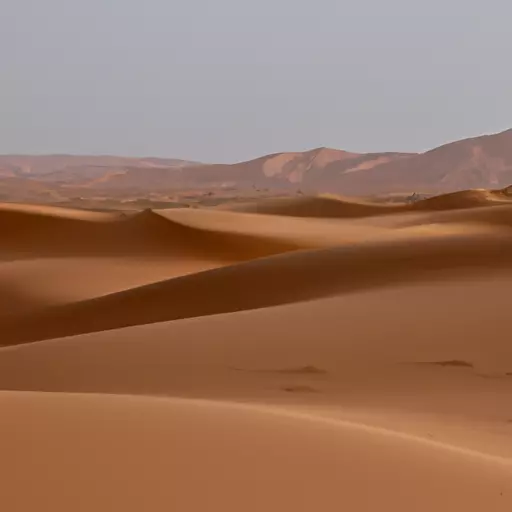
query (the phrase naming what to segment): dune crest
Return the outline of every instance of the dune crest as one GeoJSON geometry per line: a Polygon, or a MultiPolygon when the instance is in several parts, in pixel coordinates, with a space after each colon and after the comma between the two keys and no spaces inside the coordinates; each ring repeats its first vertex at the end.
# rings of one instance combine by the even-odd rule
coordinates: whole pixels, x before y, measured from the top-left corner
{"type": "Polygon", "coordinates": [[[388,238],[375,242],[352,243],[343,247],[309,251],[301,251],[278,255],[171,279],[81,302],[48,308],[27,316],[0,316],[0,328],[4,333],[4,344],[9,345],[144,324],[261,308],[331,296],[358,290],[414,280],[441,279],[452,271],[465,273],[484,272],[491,266],[495,268],[512,269],[512,237],[494,233],[449,235],[420,232],[415,236],[388,238]]]}
{"type": "Polygon", "coordinates": [[[0,242],[0,258],[3,254],[7,259],[78,255],[93,256],[120,256],[147,255],[165,256],[182,255],[191,258],[199,256],[234,261],[283,252],[297,248],[298,245],[239,233],[228,235],[205,229],[195,229],[181,223],[171,221],[150,210],[134,214],[118,213],[102,213],[43,206],[17,206],[5,205],[0,208],[0,228],[6,231],[0,242]]]}
{"type": "Polygon", "coordinates": [[[512,204],[511,200],[512,195],[509,187],[504,189],[496,190],[475,189],[450,193],[419,200],[410,204],[401,204],[397,205],[373,203],[366,201],[358,201],[353,199],[322,196],[314,197],[302,197],[273,199],[260,201],[250,204],[236,205],[228,208],[234,211],[301,217],[344,218],[361,218],[373,216],[420,211],[446,211],[488,206],[512,204]]]}

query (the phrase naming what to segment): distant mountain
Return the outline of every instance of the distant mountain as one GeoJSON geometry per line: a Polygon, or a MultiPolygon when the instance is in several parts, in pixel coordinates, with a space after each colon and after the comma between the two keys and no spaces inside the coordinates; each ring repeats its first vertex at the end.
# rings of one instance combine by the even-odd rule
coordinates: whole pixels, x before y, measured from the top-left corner
{"type": "MultiPolygon", "coordinates": [[[[355,195],[418,190],[424,192],[445,192],[476,188],[493,188],[500,189],[512,184],[512,129],[496,134],[476,137],[447,144],[422,154],[415,155],[376,166],[363,172],[351,174],[343,173],[333,186],[333,191],[355,195]]],[[[341,171],[341,165],[336,167],[341,171]]]]}
{"type": "Polygon", "coordinates": [[[58,181],[75,180],[79,177],[86,178],[90,176],[96,177],[113,169],[123,169],[129,167],[142,169],[155,168],[166,168],[171,167],[180,168],[189,165],[199,165],[199,163],[176,159],[158,158],[148,157],[144,158],[109,156],[48,155],[0,155],[0,176],[25,177],[36,178],[47,181],[58,181]]]}
{"type": "Polygon", "coordinates": [[[409,156],[411,154],[391,153],[361,154],[326,148],[320,148],[305,152],[281,153],[264,156],[254,160],[235,164],[194,165],[178,168],[159,168],[145,169],[142,174],[138,168],[130,168],[110,176],[100,186],[107,189],[148,190],[156,187],[165,188],[220,188],[224,187],[255,188],[266,188],[288,190],[295,190],[306,185],[310,190],[329,189],[336,184],[340,172],[352,172],[367,169],[409,156]]]}
{"type": "Polygon", "coordinates": [[[408,192],[435,193],[477,188],[504,188],[512,183],[512,129],[498,134],[482,136],[451,143],[421,154],[392,152],[359,154],[335,149],[319,148],[304,152],[278,153],[235,164],[203,164],[175,159],[56,155],[50,156],[0,156],[0,197],[20,194],[25,197],[25,192],[37,190],[39,196],[74,195],[91,194],[96,191],[101,194],[146,193],[185,189],[210,189],[229,188],[292,191],[301,190],[306,193],[331,192],[347,195],[365,195],[408,192]]]}

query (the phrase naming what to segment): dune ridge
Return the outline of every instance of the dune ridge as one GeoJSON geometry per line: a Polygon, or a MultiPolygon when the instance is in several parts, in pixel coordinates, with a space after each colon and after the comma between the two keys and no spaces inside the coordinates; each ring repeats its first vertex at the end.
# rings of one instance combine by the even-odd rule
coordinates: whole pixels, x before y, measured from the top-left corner
{"type": "Polygon", "coordinates": [[[0,317],[0,328],[4,333],[4,345],[15,344],[136,325],[266,307],[324,297],[365,288],[406,281],[439,277],[448,270],[472,272],[493,267],[506,269],[512,266],[512,237],[495,234],[435,236],[427,233],[420,236],[347,245],[343,247],[311,251],[301,251],[264,258],[163,281],[81,302],[48,308],[33,314],[28,318],[12,316],[0,317]]]}
{"type": "Polygon", "coordinates": [[[465,209],[488,206],[511,204],[512,195],[508,188],[493,190],[479,189],[460,191],[419,200],[413,203],[396,205],[375,203],[340,197],[325,197],[327,196],[283,198],[264,200],[252,203],[223,207],[235,211],[302,217],[353,218],[358,218],[389,214],[422,211],[436,211],[465,209]]]}
{"type": "Polygon", "coordinates": [[[153,254],[194,256],[198,253],[216,258],[224,258],[228,261],[251,258],[295,249],[298,245],[260,237],[267,243],[260,243],[260,238],[239,233],[228,235],[203,229],[194,229],[183,224],[166,219],[150,210],[130,215],[115,213],[102,213],[46,207],[4,205],[0,210],[0,228],[6,231],[0,242],[0,254],[6,254],[11,258],[81,254],[90,255],[115,255],[119,256],[153,254]]]}

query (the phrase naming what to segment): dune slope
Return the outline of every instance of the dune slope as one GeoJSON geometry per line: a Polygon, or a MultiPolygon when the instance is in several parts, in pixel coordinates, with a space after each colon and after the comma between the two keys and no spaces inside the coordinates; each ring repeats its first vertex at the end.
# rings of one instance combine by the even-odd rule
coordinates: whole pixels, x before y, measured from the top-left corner
{"type": "Polygon", "coordinates": [[[208,397],[213,398],[305,398],[316,403],[348,400],[353,396],[369,394],[366,398],[375,397],[376,404],[392,400],[403,401],[410,409],[425,406],[418,397],[444,391],[431,405],[446,403],[441,409],[463,412],[478,411],[500,416],[504,423],[512,414],[508,393],[512,390],[512,353],[508,348],[508,330],[499,328],[507,324],[508,308],[507,298],[512,280],[512,273],[497,272],[469,280],[448,278],[440,282],[410,284],[366,291],[332,298],[249,311],[134,327],[0,349],[0,388],[18,390],[75,391],[208,397]],[[315,396],[287,394],[285,386],[309,386],[318,392],[315,396]],[[402,388],[417,393],[414,403],[410,403],[410,395],[396,392],[402,388]],[[497,408],[498,398],[501,393],[506,402],[497,408]],[[453,403],[448,398],[452,392],[459,397],[453,403]],[[486,393],[474,395],[475,389],[487,389],[486,393]],[[490,403],[486,394],[497,392],[490,403]]]}
{"type": "Polygon", "coordinates": [[[7,345],[143,324],[266,307],[323,297],[394,282],[440,277],[447,271],[478,271],[492,266],[510,269],[512,260],[512,237],[495,234],[437,236],[426,233],[420,236],[363,243],[315,251],[301,251],[265,258],[176,278],[89,300],[45,309],[28,317],[12,315],[0,317],[0,329],[5,333],[3,343],[7,345]]]}
{"type": "Polygon", "coordinates": [[[26,313],[52,305],[63,304],[85,300],[186,274],[217,267],[225,263],[214,259],[209,259],[206,254],[204,259],[171,257],[147,255],[135,257],[68,257],[25,259],[17,261],[0,262],[0,310],[2,315],[26,313]]]}
{"type": "Polygon", "coordinates": [[[174,222],[151,211],[145,211],[134,215],[118,214],[107,214],[47,207],[28,207],[24,205],[3,205],[0,209],[0,229],[5,230],[5,234],[0,242],[0,255],[4,254],[4,259],[78,255],[96,256],[101,255],[119,256],[140,255],[179,255],[191,258],[206,255],[216,258],[223,258],[229,261],[235,261],[282,252],[296,248],[296,244],[238,233],[234,234],[219,233],[208,229],[194,229],[182,223],[174,222]]]}
{"type": "Polygon", "coordinates": [[[11,511],[25,511],[44,503],[56,511],[126,511],[178,509],[182,511],[215,510],[235,511],[286,510],[308,511],[313,509],[367,511],[381,506],[383,502],[393,503],[395,510],[507,510],[512,506],[512,466],[508,460],[443,446],[356,425],[263,409],[254,409],[225,404],[112,397],[1,393],[0,404],[7,415],[0,427],[0,443],[3,455],[1,478],[5,485],[3,501],[11,511]]]}

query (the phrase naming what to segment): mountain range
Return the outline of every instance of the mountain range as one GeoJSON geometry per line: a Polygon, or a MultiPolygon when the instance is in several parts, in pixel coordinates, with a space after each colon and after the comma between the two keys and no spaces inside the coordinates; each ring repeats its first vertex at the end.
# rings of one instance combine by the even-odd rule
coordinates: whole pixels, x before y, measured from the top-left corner
{"type": "Polygon", "coordinates": [[[25,200],[34,196],[49,199],[60,194],[81,196],[95,194],[110,195],[164,192],[175,190],[260,189],[288,192],[300,190],[305,193],[331,193],[362,196],[397,193],[438,193],[474,188],[502,188],[512,184],[512,129],[497,134],[487,135],[453,142],[423,153],[386,152],[382,153],[357,153],[323,147],[304,152],[278,153],[235,164],[206,164],[176,159],[103,156],[47,155],[32,156],[20,155],[0,155],[0,200],[25,200]]]}

